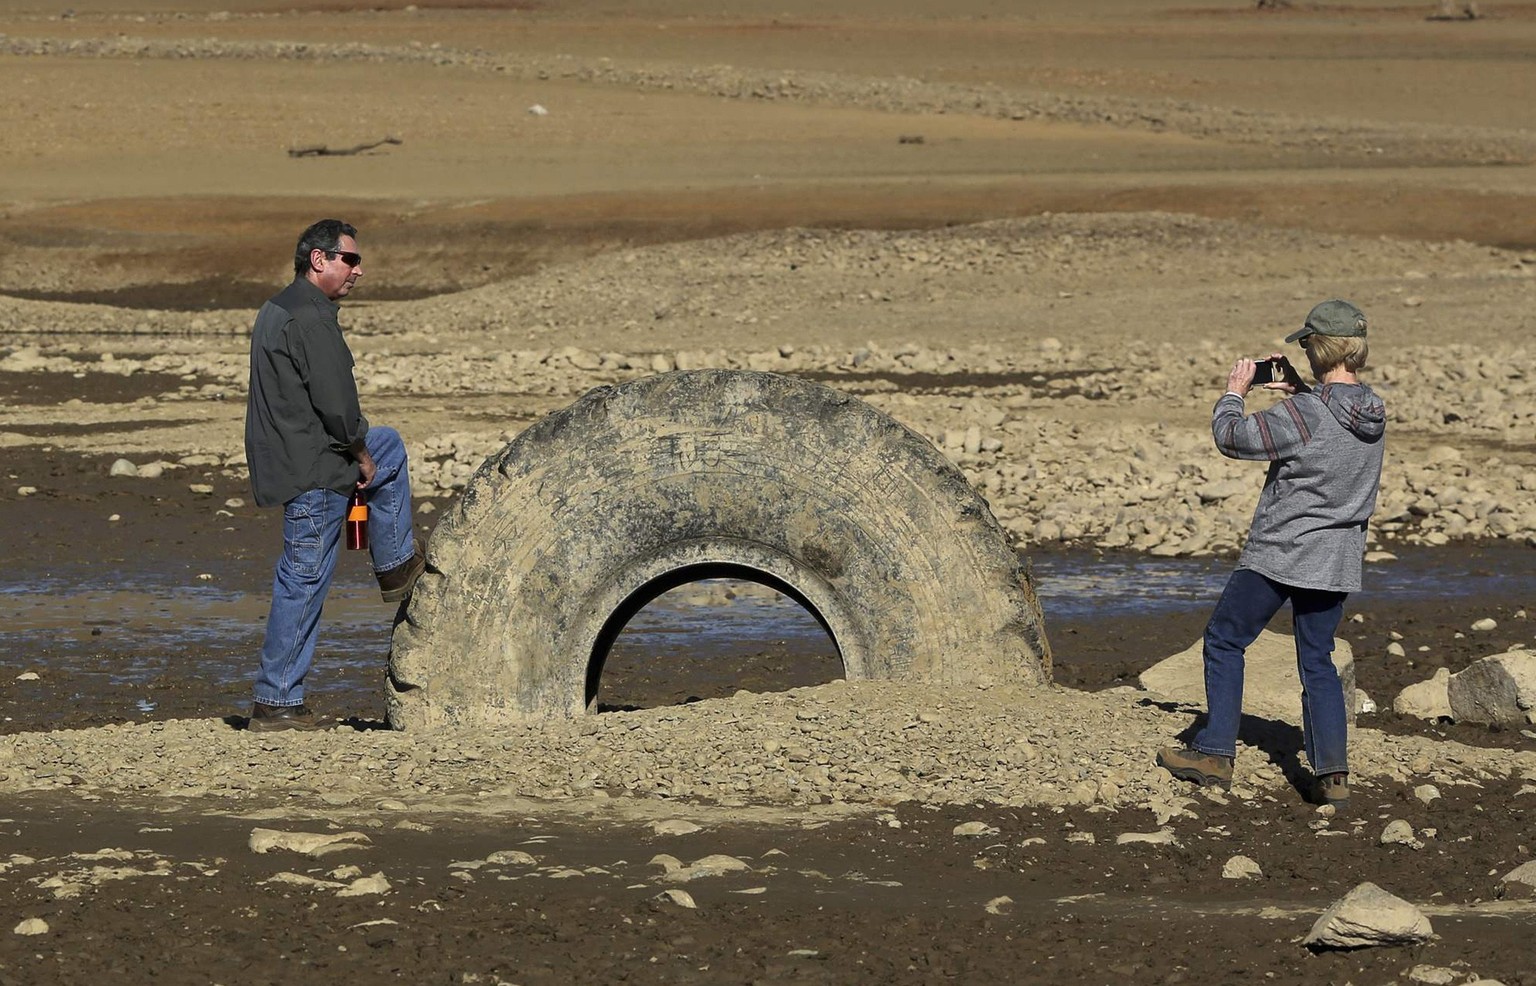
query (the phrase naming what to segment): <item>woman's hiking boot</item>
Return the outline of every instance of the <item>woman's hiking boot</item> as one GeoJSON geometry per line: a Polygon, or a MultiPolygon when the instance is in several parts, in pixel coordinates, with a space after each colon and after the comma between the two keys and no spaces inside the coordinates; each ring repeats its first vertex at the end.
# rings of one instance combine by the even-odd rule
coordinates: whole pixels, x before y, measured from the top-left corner
{"type": "Polygon", "coordinates": [[[1319,806],[1329,805],[1340,811],[1347,807],[1350,795],[1347,772],[1336,772],[1315,777],[1312,785],[1310,802],[1319,806]]]}
{"type": "Polygon", "coordinates": [[[1233,774],[1233,758],[1207,754],[1193,749],[1167,747],[1159,751],[1156,760],[1157,764],[1167,770],[1176,778],[1195,783],[1203,787],[1230,788],[1233,774]]]}

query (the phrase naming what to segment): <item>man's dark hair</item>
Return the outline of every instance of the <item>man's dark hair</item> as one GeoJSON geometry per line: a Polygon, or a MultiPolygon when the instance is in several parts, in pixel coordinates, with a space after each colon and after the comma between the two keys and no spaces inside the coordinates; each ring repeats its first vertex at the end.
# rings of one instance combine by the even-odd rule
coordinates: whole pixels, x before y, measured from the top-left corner
{"type": "Polygon", "coordinates": [[[336,253],[342,236],[356,237],[357,230],[350,224],[337,219],[325,219],[314,223],[304,231],[299,240],[295,251],[294,266],[296,277],[304,277],[310,269],[310,255],[313,250],[319,249],[328,253],[336,253]]]}

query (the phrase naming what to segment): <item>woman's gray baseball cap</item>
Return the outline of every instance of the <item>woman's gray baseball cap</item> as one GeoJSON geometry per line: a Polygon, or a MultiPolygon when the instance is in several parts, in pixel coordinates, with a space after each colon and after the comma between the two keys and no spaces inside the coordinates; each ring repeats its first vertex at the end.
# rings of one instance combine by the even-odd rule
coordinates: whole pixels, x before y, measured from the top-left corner
{"type": "Polygon", "coordinates": [[[1365,337],[1367,333],[1367,320],[1362,311],[1352,304],[1344,300],[1334,299],[1319,303],[1311,309],[1302,328],[1288,335],[1285,339],[1286,343],[1294,342],[1312,334],[1319,334],[1338,337],[1365,337]]]}

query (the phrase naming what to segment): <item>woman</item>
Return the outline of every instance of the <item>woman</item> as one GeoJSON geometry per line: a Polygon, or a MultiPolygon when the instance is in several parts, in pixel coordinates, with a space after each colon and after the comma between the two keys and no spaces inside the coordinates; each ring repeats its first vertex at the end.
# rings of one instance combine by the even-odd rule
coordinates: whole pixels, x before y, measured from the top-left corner
{"type": "Polygon", "coordinates": [[[1229,374],[1226,392],[1214,406],[1212,427],[1216,446],[1227,457],[1268,461],[1270,465],[1242,554],[1205,630],[1203,656],[1209,717],[1188,748],[1164,748],[1156,760],[1175,777],[1202,785],[1230,786],[1241,712],[1245,651],[1287,600],[1291,603],[1300,676],[1305,751],[1314,776],[1313,801],[1342,808],[1349,798],[1346,697],[1332,659],[1333,641],[1347,595],[1360,587],[1366,525],[1375,505],[1383,457],[1385,404],[1357,377],[1368,356],[1366,317],[1347,301],[1330,300],[1313,307],[1303,327],[1285,339],[1302,345],[1319,388],[1311,391],[1285,362],[1283,379],[1263,385],[1290,395],[1262,412],[1244,416],[1244,402],[1255,378],[1256,362],[1240,358],[1229,374]]]}

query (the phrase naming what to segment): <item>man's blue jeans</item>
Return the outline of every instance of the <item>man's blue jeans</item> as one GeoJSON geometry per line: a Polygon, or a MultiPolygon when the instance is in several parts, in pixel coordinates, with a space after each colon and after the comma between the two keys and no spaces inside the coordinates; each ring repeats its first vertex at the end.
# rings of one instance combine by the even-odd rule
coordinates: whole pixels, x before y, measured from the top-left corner
{"type": "MultiPolygon", "coordinates": [[[[336,566],[339,547],[350,496],[320,488],[300,494],[284,504],[284,549],[275,571],[272,599],[254,692],[255,701],[270,706],[302,705],[304,680],[312,664],[321,612],[336,566]]],[[[411,560],[414,548],[411,526],[412,509],[406,452],[399,434],[392,428],[371,426],[364,440],[378,471],[366,491],[369,511],[368,530],[373,569],[379,573],[411,560]]]]}
{"type": "Polygon", "coordinates": [[[1288,599],[1292,606],[1296,651],[1302,689],[1303,736],[1307,758],[1315,775],[1347,771],[1347,718],[1341,681],[1332,660],[1334,633],[1340,623],[1347,594],[1287,586],[1250,570],[1234,570],[1205,630],[1203,653],[1208,719],[1191,744],[1193,749],[1211,755],[1235,757],[1242,705],[1245,652],[1288,599]]]}

